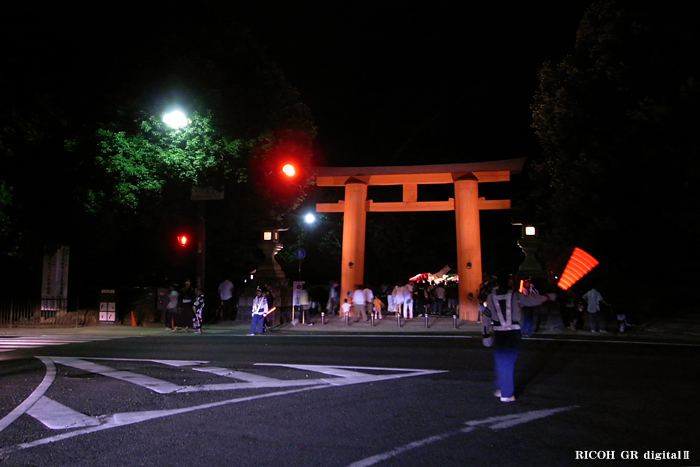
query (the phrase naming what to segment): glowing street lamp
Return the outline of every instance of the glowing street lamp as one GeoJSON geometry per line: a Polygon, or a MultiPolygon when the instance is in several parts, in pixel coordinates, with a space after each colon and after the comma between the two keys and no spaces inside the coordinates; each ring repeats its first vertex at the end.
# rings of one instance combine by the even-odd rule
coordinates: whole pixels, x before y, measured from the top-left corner
{"type": "MultiPolygon", "coordinates": [[[[197,263],[196,267],[197,287],[205,288],[205,280],[206,238],[206,219],[205,198],[201,198],[200,190],[193,190],[192,200],[199,200],[197,228],[197,263]]],[[[162,121],[172,128],[177,130],[186,126],[190,123],[185,114],[177,109],[164,115],[162,121]]],[[[182,236],[177,239],[183,247],[187,245],[188,241],[187,237],[182,236]]]]}
{"type": "Polygon", "coordinates": [[[304,219],[307,224],[312,224],[316,221],[316,217],[312,214],[310,213],[305,215],[304,219]]]}
{"type": "Polygon", "coordinates": [[[179,129],[188,125],[189,122],[187,118],[184,113],[178,110],[175,110],[163,116],[163,122],[169,126],[174,129],[179,129]]]}

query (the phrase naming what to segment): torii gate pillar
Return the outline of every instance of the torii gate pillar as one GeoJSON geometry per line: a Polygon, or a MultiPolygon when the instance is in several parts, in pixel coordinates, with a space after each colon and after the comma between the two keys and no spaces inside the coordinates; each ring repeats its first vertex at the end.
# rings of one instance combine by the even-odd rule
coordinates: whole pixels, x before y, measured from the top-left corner
{"type": "Polygon", "coordinates": [[[478,186],[478,179],[470,173],[455,181],[455,207],[457,250],[457,257],[459,281],[459,301],[460,319],[467,319],[475,322],[478,318],[478,294],[480,285],[482,281],[482,272],[480,226],[478,186]]]}
{"type": "Polygon", "coordinates": [[[364,269],[366,226],[366,216],[367,184],[357,179],[350,179],[345,186],[345,195],[342,252],[341,283],[341,290],[340,299],[346,298],[355,290],[356,286],[364,283],[364,269]]]}
{"type": "Polygon", "coordinates": [[[320,187],[345,187],[345,199],[335,203],[318,203],[317,212],[344,212],[341,277],[341,298],[347,298],[357,285],[364,283],[366,212],[455,211],[459,284],[459,319],[476,321],[478,316],[478,293],[482,278],[482,264],[480,230],[480,210],[510,209],[510,200],[487,200],[479,197],[478,188],[480,182],[509,182],[511,173],[521,173],[525,158],[500,161],[426,166],[376,167],[330,167],[316,168],[316,185],[320,187]],[[418,201],[418,184],[454,184],[455,197],[444,201],[418,201]],[[400,202],[375,202],[367,199],[368,186],[379,186],[402,185],[404,199],[400,202]]]}

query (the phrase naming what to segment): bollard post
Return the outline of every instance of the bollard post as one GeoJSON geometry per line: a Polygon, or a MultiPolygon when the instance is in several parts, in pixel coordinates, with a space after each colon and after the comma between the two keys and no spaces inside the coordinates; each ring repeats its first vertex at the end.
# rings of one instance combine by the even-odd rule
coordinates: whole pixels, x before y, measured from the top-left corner
{"type": "Polygon", "coordinates": [[[397,323],[398,327],[401,327],[401,313],[399,312],[397,312],[397,323]]]}
{"type": "Polygon", "coordinates": [[[321,312],[321,321],[322,325],[325,325],[325,312],[321,312]]]}
{"type": "Polygon", "coordinates": [[[348,326],[349,324],[349,314],[346,310],[345,313],[345,318],[344,316],[345,326],[348,326]]]}
{"type": "Polygon", "coordinates": [[[375,325],[375,313],[373,313],[375,312],[371,313],[371,326],[374,327],[375,325]]]}
{"type": "Polygon", "coordinates": [[[457,329],[457,316],[455,313],[453,316],[453,328],[456,329],[457,329]]]}
{"type": "Polygon", "coordinates": [[[429,328],[429,317],[428,313],[425,313],[425,327],[428,328],[429,328]]]}

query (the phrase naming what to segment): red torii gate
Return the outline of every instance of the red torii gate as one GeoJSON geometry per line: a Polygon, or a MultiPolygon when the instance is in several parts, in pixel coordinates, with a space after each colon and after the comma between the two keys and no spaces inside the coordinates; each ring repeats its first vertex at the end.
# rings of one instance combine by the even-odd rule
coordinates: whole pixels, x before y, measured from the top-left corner
{"type": "Polygon", "coordinates": [[[366,222],[366,212],[455,211],[459,286],[460,319],[476,321],[478,314],[478,303],[476,299],[482,279],[481,243],[479,210],[510,209],[510,200],[487,200],[478,196],[478,183],[510,181],[510,176],[521,172],[525,162],[524,158],[490,162],[421,166],[374,167],[316,167],[316,185],[320,187],[345,187],[345,198],[337,203],[317,203],[316,212],[344,212],[341,277],[341,298],[364,281],[366,222]],[[418,201],[418,184],[445,184],[454,183],[455,197],[444,201],[418,201]],[[367,199],[368,186],[385,186],[403,185],[403,200],[399,202],[385,202],[377,203],[367,199]]]}

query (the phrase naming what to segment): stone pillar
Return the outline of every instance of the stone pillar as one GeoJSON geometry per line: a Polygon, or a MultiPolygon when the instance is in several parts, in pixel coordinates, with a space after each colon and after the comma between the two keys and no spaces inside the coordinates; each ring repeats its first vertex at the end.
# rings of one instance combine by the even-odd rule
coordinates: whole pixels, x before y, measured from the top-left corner
{"type": "Polygon", "coordinates": [[[478,200],[478,180],[473,174],[469,173],[455,180],[455,205],[458,273],[459,277],[459,310],[460,319],[476,321],[478,316],[478,295],[482,277],[481,245],[480,236],[480,220],[478,200]]]}
{"type": "Polygon", "coordinates": [[[366,218],[367,184],[354,178],[350,178],[345,185],[342,253],[340,303],[342,304],[344,298],[348,298],[348,291],[352,292],[357,285],[364,283],[364,268],[366,225],[366,218]]]}

